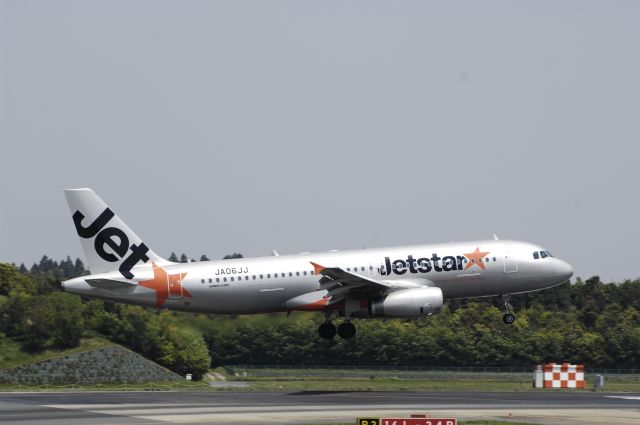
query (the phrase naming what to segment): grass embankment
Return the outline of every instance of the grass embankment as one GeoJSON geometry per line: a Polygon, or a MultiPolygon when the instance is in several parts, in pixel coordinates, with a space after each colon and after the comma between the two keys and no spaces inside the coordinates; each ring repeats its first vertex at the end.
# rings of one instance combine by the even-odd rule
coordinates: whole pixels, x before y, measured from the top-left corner
{"type": "Polygon", "coordinates": [[[11,368],[35,362],[59,358],[72,354],[103,348],[113,345],[111,341],[101,338],[93,337],[95,338],[82,339],[78,347],[60,351],[46,351],[38,353],[31,353],[21,350],[20,344],[8,339],[1,340],[0,347],[0,368],[11,368]]]}
{"type": "MultiPolygon", "coordinates": [[[[292,370],[272,369],[248,369],[238,371],[240,376],[231,376],[227,379],[248,381],[249,385],[248,390],[279,391],[497,391],[568,391],[566,390],[545,390],[532,388],[532,377],[530,373],[491,373],[424,371],[382,371],[319,369],[296,369],[292,370]]],[[[606,382],[605,391],[640,391],[640,375],[611,375],[605,377],[606,382]]],[[[594,378],[588,374],[587,379],[588,391],[594,378]]],[[[572,391],[586,391],[584,390],[568,390],[572,391]]]]}
{"type": "MultiPolygon", "coordinates": [[[[71,384],[0,384],[0,391],[152,391],[175,390],[209,390],[210,386],[204,382],[195,382],[179,381],[177,382],[123,383],[71,384]]],[[[111,341],[97,337],[82,339],[78,347],[60,351],[46,351],[38,353],[30,353],[21,350],[19,343],[6,339],[0,340],[0,368],[12,368],[36,362],[60,358],[70,355],[103,348],[113,345],[111,341]]]]}
{"type": "Polygon", "coordinates": [[[25,391],[42,392],[56,391],[64,392],[87,391],[173,391],[177,390],[182,391],[207,391],[212,389],[208,384],[201,382],[184,382],[163,382],[141,383],[115,384],[72,384],[50,385],[22,385],[0,384],[0,391],[25,391]]]}

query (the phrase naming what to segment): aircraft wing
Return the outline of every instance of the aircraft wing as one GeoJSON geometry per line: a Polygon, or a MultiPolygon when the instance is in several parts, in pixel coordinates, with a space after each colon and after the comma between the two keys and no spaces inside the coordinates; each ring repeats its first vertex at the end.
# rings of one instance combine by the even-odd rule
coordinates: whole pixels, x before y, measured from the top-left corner
{"type": "Polygon", "coordinates": [[[393,288],[391,285],[356,273],[349,272],[337,267],[325,267],[313,262],[310,262],[314,267],[316,275],[322,275],[319,290],[327,290],[327,295],[325,296],[330,297],[329,305],[343,300],[347,296],[355,298],[367,298],[393,288]]]}

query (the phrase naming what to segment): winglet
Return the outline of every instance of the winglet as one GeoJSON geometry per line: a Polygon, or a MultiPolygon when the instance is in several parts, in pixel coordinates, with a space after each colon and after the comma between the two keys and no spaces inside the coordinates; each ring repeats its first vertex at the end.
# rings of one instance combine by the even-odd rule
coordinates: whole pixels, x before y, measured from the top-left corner
{"type": "Polygon", "coordinates": [[[313,265],[315,274],[317,275],[322,273],[322,271],[327,267],[325,267],[313,262],[310,262],[311,265],[313,265]]]}
{"type": "Polygon", "coordinates": [[[499,240],[499,238],[494,232],[493,236],[494,240],[499,240]]]}

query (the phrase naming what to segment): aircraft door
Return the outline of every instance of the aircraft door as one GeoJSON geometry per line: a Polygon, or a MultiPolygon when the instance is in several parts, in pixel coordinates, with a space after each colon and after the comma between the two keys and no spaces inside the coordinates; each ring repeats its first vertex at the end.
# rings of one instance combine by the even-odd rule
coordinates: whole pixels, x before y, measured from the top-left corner
{"type": "Polygon", "coordinates": [[[183,298],[183,293],[182,280],[186,274],[177,274],[175,275],[167,275],[167,279],[169,298],[183,298]]]}
{"type": "Polygon", "coordinates": [[[516,273],[518,270],[518,266],[516,257],[512,254],[512,253],[508,252],[504,254],[504,273],[516,273]]]}

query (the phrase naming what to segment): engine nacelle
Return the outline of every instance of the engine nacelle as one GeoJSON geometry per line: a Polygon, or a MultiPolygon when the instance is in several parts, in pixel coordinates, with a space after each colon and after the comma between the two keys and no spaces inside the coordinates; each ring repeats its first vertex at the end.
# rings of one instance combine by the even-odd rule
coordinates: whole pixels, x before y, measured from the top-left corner
{"type": "Polygon", "coordinates": [[[425,287],[427,288],[404,289],[395,291],[383,297],[372,300],[370,304],[370,314],[373,316],[394,317],[399,318],[436,314],[443,306],[443,298],[442,289],[435,287],[425,287]]]}

